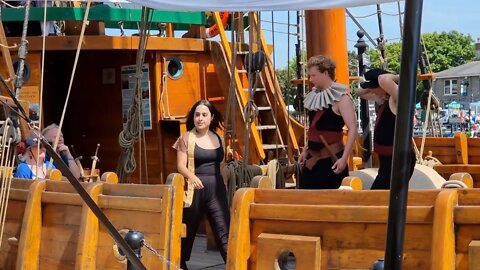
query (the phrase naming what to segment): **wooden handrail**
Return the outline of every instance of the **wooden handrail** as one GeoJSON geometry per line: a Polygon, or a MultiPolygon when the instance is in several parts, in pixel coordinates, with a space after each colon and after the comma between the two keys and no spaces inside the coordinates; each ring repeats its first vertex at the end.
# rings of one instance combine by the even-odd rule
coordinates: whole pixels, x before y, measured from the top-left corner
{"type": "MultiPolygon", "coordinates": [[[[227,68],[234,76],[236,92],[236,96],[240,106],[241,110],[242,117],[245,118],[243,111],[247,103],[247,100],[243,92],[243,85],[240,79],[238,72],[230,70],[232,62],[232,51],[225,32],[225,28],[221,19],[219,12],[214,12],[215,21],[219,29],[219,34],[221,39],[221,43],[225,53],[227,61],[228,66],[227,68]]],[[[263,159],[266,157],[265,153],[263,149],[259,134],[257,132],[255,123],[251,123],[251,134],[257,150],[258,155],[263,159]]]]}

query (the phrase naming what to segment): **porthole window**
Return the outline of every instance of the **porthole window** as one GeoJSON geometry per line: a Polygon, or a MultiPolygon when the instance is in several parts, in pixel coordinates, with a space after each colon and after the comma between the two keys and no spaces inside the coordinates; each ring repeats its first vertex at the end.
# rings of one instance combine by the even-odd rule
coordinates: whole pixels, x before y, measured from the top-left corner
{"type": "MultiPolygon", "coordinates": [[[[23,82],[25,83],[29,80],[31,72],[31,69],[27,62],[24,62],[24,67],[23,82]]],[[[15,74],[16,74],[19,66],[19,62],[20,61],[16,60],[13,62],[13,66],[15,74]]]]}
{"type": "Polygon", "coordinates": [[[181,60],[177,58],[172,58],[168,60],[167,65],[167,74],[169,78],[174,79],[180,79],[183,74],[183,64],[181,60]]]}

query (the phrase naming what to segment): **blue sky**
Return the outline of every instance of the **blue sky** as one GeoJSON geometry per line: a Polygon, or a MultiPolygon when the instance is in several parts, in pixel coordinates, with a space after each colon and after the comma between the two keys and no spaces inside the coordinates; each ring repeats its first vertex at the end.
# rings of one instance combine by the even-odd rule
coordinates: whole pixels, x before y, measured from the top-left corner
{"type": "MultiPolygon", "coordinates": [[[[470,34],[474,40],[480,37],[480,18],[478,14],[480,10],[478,0],[461,0],[457,1],[445,0],[424,0],[422,27],[422,33],[438,32],[455,30],[465,34],[470,34]]],[[[292,35],[297,29],[293,26],[290,27],[290,40],[287,39],[288,28],[286,24],[288,20],[288,11],[273,12],[273,22],[280,22],[273,25],[275,32],[272,36],[272,12],[262,12],[261,18],[262,22],[262,28],[268,43],[272,43],[274,39],[275,50],[274,61],[277,68],[285,67],[287,64],[287,59],[291,59],[295,53],[296,36],[292,35]]],[[[384,34],[388,42],[398,42],[400,37],[399,17],[394,15],[398,14],[398,4],[396,2],[381,5],[383,26],[384,34]]],[[[379,36],[379,31],[376,13],[376,5],[348,9],[357,19],[370,36],[374,39],[379,36]]],[[[347,28],[347,45],[349,50],[354,50],[354,45],[357,39],[356,33],[359,29],[348,16],[346,16],[347,28]]],[[[296,23],[296,11],[290,11],[290,24],[296,23]]],[[[106,33],[115,35],[119,34],[118,30],[109,29],[106,33]]],[[[400,4],[402,13],[404,8],[404,0],[400,4]]],[[[138,31],[127,31],[128,35],[138,31]]],[[[176,32],[176,36],[180,36],[184,33],[176,32]]],[[[369,43],[370,48],[374,47],[369,43]]]]}
{"type": "MultiPolygon", "coordinates": [[[[480,10],[478,0],[462,0],[458,1],[438,0],[424,0],[423,16],[422,23],[422,32],[425,33],[447,31],[455,30],[465,34],[470,34],[474,40],[480,37],[480,18],[478,14],[480,10]]],[[[383,4],[381,6],[383,12],[382,17],[384,33],[387,41],[394,42],[398,42],[401,35],[398,16],[391,16],[398,13],[398,7],[396,1],[395,3],[383,4]]],[[[366,30],[373,39],[379,36],[379,31],[376,13],[376,5],[356,8],[350,8],[349,10],[366,30]],[[373,14],[372,16],[361,18],[359,18],[373,14]]],[[[275,40],[276,52],[275,57],[276,67],[285,67],[287,63],[288,51],[287,33],[288,29],[286,25],[274,24],[275,31],[286,32],[284,33],[275,33],[275,40]]],[[[356,35],[358,28],[347,15],[347,32],[348,50],[354,50],[353,46],[358,38],[356,35]]],[[[262,15],[262,26],[268,42],[271,43],[273,39],[271,31],[271,12],[264,12],[262,15]]],[[[286,12],[274,12],[274,21],[286,23],[288,17],[286,12]]],[[[295,54],[294,47],[297,37],[290,35],[290,58],[295,54]]],[[[296,13],[292,10],[290,22],[295,24],[296,18],[296,13]]],[[[403,0],[400,4],[402,12],[404,7],[403,0]]],[[[293,32],[297,30],[292,26],[290,31],[293,32]]]]}

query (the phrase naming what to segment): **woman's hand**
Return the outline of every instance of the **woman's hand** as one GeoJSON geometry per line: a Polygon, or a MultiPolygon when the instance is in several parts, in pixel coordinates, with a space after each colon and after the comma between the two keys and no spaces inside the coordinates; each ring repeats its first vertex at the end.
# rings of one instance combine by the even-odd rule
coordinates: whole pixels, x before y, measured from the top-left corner
{"type": "Polygon", "coordinates": [[[335,174],[340,174],[345,168],[347,164],[347,159],[342,157],[336,161],[332,167],[332,171],[333,170],[335,174]]]}
{"type": "Polygon", "coordinates": [[[200,179],[196,176],[193,177],[189,179],[195,190],[196,189],[202,189],[204,188],[203,184],[200,179]]]}

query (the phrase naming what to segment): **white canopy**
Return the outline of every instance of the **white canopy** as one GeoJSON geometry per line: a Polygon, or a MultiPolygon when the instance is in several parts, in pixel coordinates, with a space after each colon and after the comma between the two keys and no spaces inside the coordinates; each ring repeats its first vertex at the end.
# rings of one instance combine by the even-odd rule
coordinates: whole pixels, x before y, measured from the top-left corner
{"type": "Polygon", "coordinates": [[[148,7],[160,10],[185,11],[256,11],[303,10],[308,10],[323,9],[343,7],[350,7],[361,6],[391,2],[397,2],[394,0],[199,0],[128,0],[129,2],[148,7]]]}

